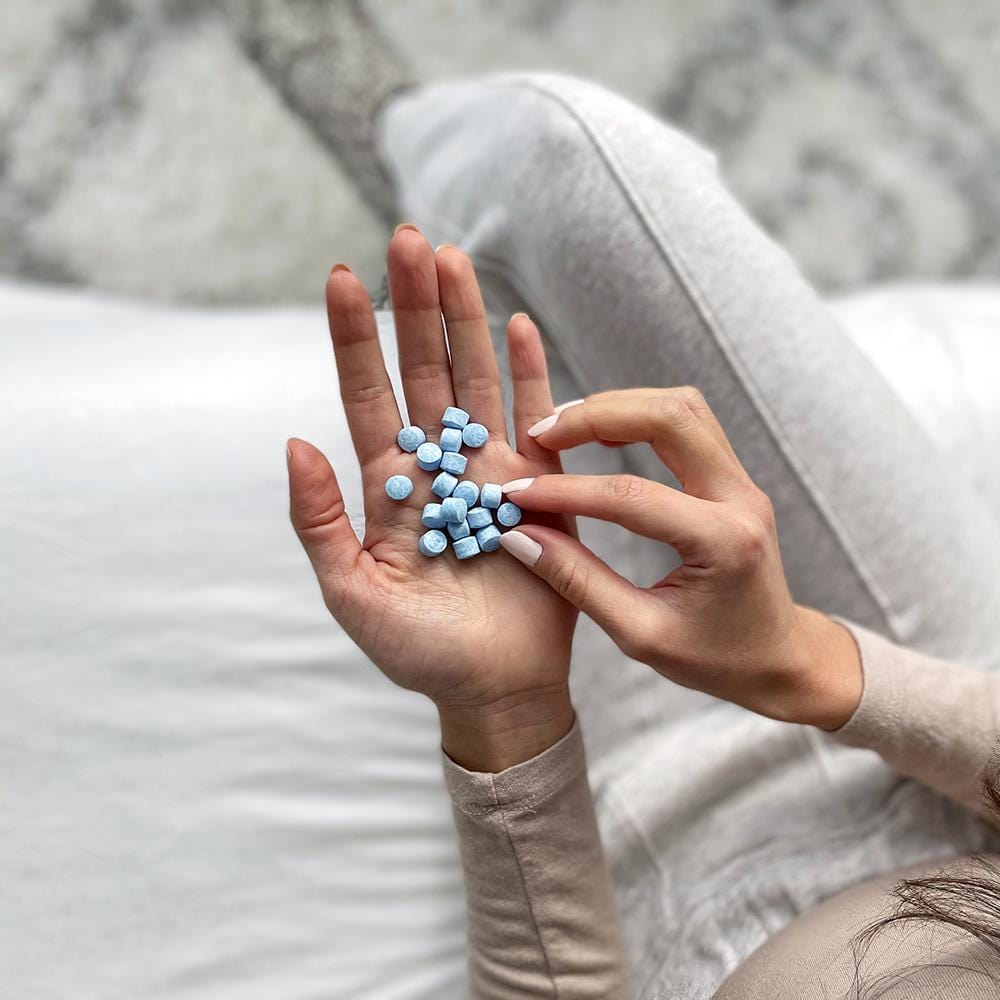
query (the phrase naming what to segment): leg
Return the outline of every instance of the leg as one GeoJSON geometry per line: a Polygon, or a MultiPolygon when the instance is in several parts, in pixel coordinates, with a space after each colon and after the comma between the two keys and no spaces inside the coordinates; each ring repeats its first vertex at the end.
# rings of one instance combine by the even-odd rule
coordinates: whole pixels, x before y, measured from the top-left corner
{"type": "Polygon", "coordinates": [[[460,242],[489,270],[499,274],[531,308],[583,392],[639,384],[697,384],[718,413],[748,470],[775,501],[789,578],[797,599],[880,630],[899,641],[989,668],[998,663],[993,624],[1000,614],[1000,530],[978,499],[950,480],[945,462],[884,381],[836,324],[787,256],[760,232],[721,186],[710,155],[626,102],[586,83],[558,77],[523,76],[426,88],[392,102],[383,119],[383,148],[408,209],[436,239],[460,242]]]}

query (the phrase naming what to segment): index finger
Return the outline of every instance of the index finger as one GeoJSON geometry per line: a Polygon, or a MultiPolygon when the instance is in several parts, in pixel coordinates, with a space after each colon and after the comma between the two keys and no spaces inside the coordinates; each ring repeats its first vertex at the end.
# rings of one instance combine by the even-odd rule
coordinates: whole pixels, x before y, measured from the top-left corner
{"type": "Polygon", "coordinates": [[[379,344],[377,327],[370,299],[364,285],[344,265],[338,265],[329,276],[326,289],[328,317],[342,399],[353,444],[364,474],[366,465],[392,445],[401,423],[401,418],[379,344]]]}
{"type": "Polygon", "coordinates": [[[673,472],[685,491],[706,499],[722,499],[751,482],[714,419],[707,422],[704,411],[711,412],[698,394],[701,406],[692,405],[692,389],[639,389],[608,392],[589,397],[536,424],[529,432],[542,445],[555,451],[599,440],[621,443],[648,442],[663,463],[673,472]]]}

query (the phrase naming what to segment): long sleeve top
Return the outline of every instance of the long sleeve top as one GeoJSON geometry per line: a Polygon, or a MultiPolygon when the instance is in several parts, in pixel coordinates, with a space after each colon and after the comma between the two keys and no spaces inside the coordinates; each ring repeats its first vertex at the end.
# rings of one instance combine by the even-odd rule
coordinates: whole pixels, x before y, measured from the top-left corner
{"type": "MultiPolygon", "coordinates": [[[[459,834],[468,897],[471,995],[476,1000],[535,998],[627,1000],[632,994],[611,881],[601,845],[589,786],[580,726],[576,724],[562,740],[535,758],[496,774],[469,772],[445,757],[444,766],[459,834]]],[[[864,693],[850,720],[831,737],[847,745],[872,749],[897,771],[918,780],[986,816],[983,779],[1000,772],[1000,679],[902,648],[867,630],[849,625],[858,644],[864,673],[864,693]]],[[[856,968],[850,944],[853,935],[890,908],[889,888],[900,878],[927,869],[922,867],[870,880],[803,914],[749,957],[715,993],[717,1000],[833,995],[850,988],[856,968]]],[[[928,962],[928,943],[919,936],[892,930],[892,948],[883,949],[887,968],[928,962]]],[[[970,974],[946,995],[974,1000],[993,996],[996,986],[970,974]]],[[[910,996],[939,996],[940,984],[929,970],[909,982],[910,996]]]]}

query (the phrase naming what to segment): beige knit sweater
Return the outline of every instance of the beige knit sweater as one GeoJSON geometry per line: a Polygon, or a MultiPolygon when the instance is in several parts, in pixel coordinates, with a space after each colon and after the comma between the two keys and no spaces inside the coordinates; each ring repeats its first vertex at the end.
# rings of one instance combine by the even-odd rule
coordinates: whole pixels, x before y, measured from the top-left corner
{"type": "MultiPolygon", "coordinates": [[[[596,825],[579,725],[540,756],[496,774],[469,772],[445,757],[444,766],[459,835],[468,897],[471,993],[475,1000],[538,998],[625,1000],[632,997],[610,879],[596,825]]],[[[985,773],[1000,773],[1000,754],[994,746],[1000,733],[1000,679],[901,648],[864,629],[850,625],[861,652],[865,680],[863,698],[851,719],[831,738],[877,752],[896,770],[921,781],[974,810],[984,812],[982,784],[985,773]]],[[[892,906],[887,891],[902,877],[933,869],[932,865],[894,873],[857,886],[796,919],[748,958],[715,993],[716,1000],[749,1000],[844,996],[851,987],[856,967],[850,944],[853,935],[892,906]]],[[[874,978],[913,965],[924,967],[885,997],[947,997],[951,1000],[985,1000],[998,996],[998,987],[983,976],[954,971],[954,962],[983,965],[991,960],[978,946],[958,936],[945,943],[940,929],[932,936],[903,927],[883,935],[865,960],[865,978],[874,978]]]]}

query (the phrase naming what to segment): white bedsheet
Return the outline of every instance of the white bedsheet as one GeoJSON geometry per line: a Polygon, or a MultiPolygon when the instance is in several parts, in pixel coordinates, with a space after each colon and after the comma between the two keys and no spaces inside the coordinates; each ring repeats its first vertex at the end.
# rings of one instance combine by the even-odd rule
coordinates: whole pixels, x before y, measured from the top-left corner
{"type": "MultiPolygon", "coordinates": [[[[350,501],[359,495],[358,475],[343,424],[321,308],[246,312],[186,311],[110,301],[82,293],[0,284],[0,827],[0,993],[23,1000],[178,1000],[459,999],[464,993],[464,924],[461,885],[449,808],[440,778],[434,713],[424,700],[390,686],[331,621],[285,517],[284,439],[296,433],[327,450],[350,501]]],[[[989,398],[980,366],[1000,364],[1000,294],[986,290],[878,292],[837,306],[870,355],[979,488],[1000,499],[1000,400],[989,398]],[[994,449],[983,475],[982,447],[994,449]]]]}

